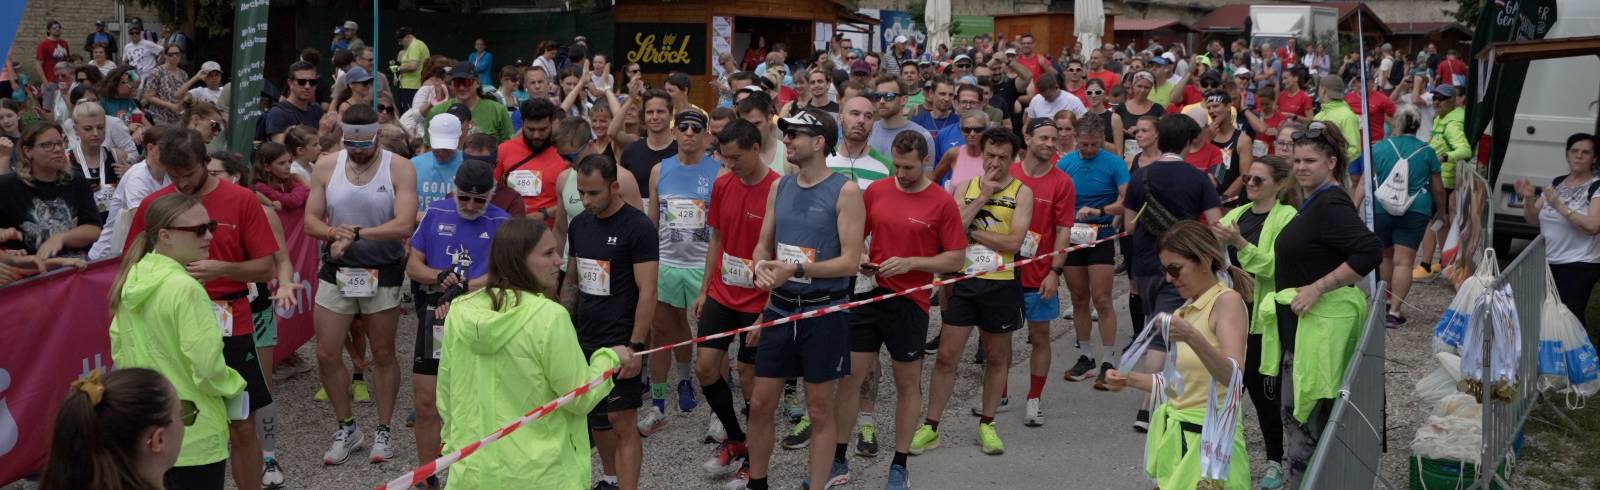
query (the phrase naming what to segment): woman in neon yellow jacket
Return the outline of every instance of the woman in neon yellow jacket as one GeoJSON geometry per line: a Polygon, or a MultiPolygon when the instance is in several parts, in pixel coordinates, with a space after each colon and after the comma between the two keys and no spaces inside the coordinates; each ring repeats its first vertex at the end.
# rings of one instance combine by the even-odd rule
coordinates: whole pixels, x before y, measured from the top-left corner
{"type": "Polygon", "coordinates": [[[1291,178],[1292,165],[1285,156],[1264,156],[1250,167],[1243,178],[1250,203],[1236,208],[1223,217],[1216,231],[1218,239],[1237,250],[1236,263],[1254,278],[1255,284],[1251,321],[1244,367],[1245,386],[1255,407],[1268,461],[1262,473],[1261,487],[1270,490],[1280,488],[1284,482],[1282,426],[1276,394],[1282,349],[1278,334],[1276,304],[1265,298],[1276,289],[1273,273],[1275,242],[1280,231],[1295,215],[1300,193],[1291,178]]]}
{"type": "MultiPolygon", "coordinates": [[[[1207,429],[1204,424],[1223,422],[1208,420],[1208,398],[1213,381],[1219,384],[1216,393],[1225,395],[1236,370],[1243,369],[1249,318],[1245,297],[1251,295],[1252,283],[1246,272],[1227,263],[1224,250],[1207,226],[1188,220],[1175,224],[1160,240],[1159,255],[1165,277],[1186,301],[1172,315],[1169,345],[1177,349],[1176,369],[1182,381],[1169,379],[1164,386],[1157,387],[1151,373],[1107,371],[1107,385],[1113,392],[1129,386],[1146,392],[1161,388],[1166,399],[1153,412],[1145,449],[1145,473],[1162,489],[1194,489],[1205,479],[1201,464],[1202,432],[1207,429]],[[1226,274],[1233,283],[1232,289],[1218,279],[1226,274]],[[1174,390],[1179,382],[1183,391],[1174,390]]],[[[1236,424],[1243,411],[1233,412],[1233,429],[1227,438],[1233,450],[1226,469],[1220,469],[1219,488],[1240,490],[1253,489],[1242,425],[1236,424]]]]}
{"type": "Polygon", "coordinates": [[[121,269],[108,299],[114,316],[109,331],[113,361],[119,367],[142,367],[157,371],[169,379],[181,400],[191,401],[199,411],[194,424],[186,428],[176,466],[167,473],[168,486],[187,488],[223,488],[224,463],[228,456],[228,420],[224,399],[236,398],[246,386],[242,376],[225,365],[220,321],[202,285],[187,273],[184,264],[208,257],[210,238],[216,225],[197,198],[180,192],[161,197],[150,204],[145,225],[123,256],[121,269]]]}
{"type": "MultiPolygon", "coordinates": [[[[487,286],[454,300],[448,309],[438,377],[437,409],[443,421],[442,434],[445,452],[455,451],[490,434],[534,408],[555,399],[630,360],[633,352],[623,345],[597,351],[585,360],[566,309],[551,299],[562,256],[552,233],[536,221],[518,217],[504,223],[491,242],[487,286]]],[[[611,391],[612,381],[607,379],[580,397],[453,465],[449,480],[450,488],[490,488],[589,489],[591,468],[586,414],[611,391]]]]}

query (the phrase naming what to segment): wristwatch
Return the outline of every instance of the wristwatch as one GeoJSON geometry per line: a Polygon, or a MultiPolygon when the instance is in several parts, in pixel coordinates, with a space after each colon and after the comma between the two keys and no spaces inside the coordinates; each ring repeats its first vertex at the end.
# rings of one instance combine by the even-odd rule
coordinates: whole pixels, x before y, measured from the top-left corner
{"type": "Polygon", "coordinates": [[[354,227],[353,233],[355,238],[351,241],[359,241],[361,238],[361,227],[354,227]]]}
{"type": "Polygon", "coordinates": [[[647,350],[647,345],[643,342],[634,341],[629,344],[629,348],[636,352],[647,350]]]}
{"type": "Polygon", "coordinates": [[[798,279],[803,279],[806,277],[804,267],[802,263],[795,263],[795,270],[793,274],[793,278],[798,279]]]}
{"type": "Polygon", "coordinates": [[[1054,273],[1058,275],[1062,274],[1064,270],[1064,267],[1052,267],[1051,270],[1054,273]]]}

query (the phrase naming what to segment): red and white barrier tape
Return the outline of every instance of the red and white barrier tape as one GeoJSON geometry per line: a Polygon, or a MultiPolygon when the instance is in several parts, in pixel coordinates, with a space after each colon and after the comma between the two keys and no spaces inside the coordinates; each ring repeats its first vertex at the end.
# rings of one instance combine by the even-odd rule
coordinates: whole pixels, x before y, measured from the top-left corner
{"type": "MultiPolygon", "coordinates": [[[[1057,255],[1084,249],[1125,236],[1127,232],[1122,232],[1087,243],[1073,246],[1025,259],[1003,264],[995,270],[936,280],[928,284],[860,300],[808,311],[720,333],[694,338],[682,342],[637,352],[635,356],[643,355],[739,334],[751,331],[834,313],[949,284],[991,273],[1010,270],[1057,255]]],[[[376,490],[409,490],[469,455],[517,430],[522,426],[545,416],[591,390],[617,374],[615,368],[604,372],[598,377],[557,398],[534,409],[485,437],[464,447],[417,468],[376,488],[376,490]]]]}

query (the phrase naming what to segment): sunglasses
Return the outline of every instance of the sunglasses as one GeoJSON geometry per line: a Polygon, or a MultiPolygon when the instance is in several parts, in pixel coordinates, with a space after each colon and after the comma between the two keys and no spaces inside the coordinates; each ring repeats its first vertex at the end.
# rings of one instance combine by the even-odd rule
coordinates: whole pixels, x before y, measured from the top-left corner
{"type": "Polygon", "coordinates": [[[1306,130],[1294,132],[1291,136],[1291,140],[1297,142],[1305,140],[1320,139],[1323,133],[1324,127],[1314,124],[1312,127],[1306,130]]]}
{"type": "Polygon", "coordinates": [[[1260,186],[1264,185],[1267,179],[1263,177],[1254,175],[1246,175],[1244,179],[1247,185],[1251,185],[1260,186]]]}
{"type": "Polygon", "coordinates": [[[376,144],[377,141],[375,137],[374,139],[359,141],[346,139],[342,140],[342,143],[345,148],[354,149],[368,149],[373,148],[376,144]]]}
{"type": "Polygon", "coordinates": [[[198,406],[195,402],[188,400],[180,400],[180,410],[181,420],[184,426],[192,426],[197,420],[199,412],[198,406]]]}
{"type": "Polygon", "coordinates": [[[378,106],[380,110],[386,112],[390,111],[394,108],[392,105],[386,104],[381,104],[378,106]]]}
{"type": "Polygon", "coordinates": [[[786,139],[793,140],[803,136],[808,137],[816,137],[818,135],[810,130],[797,128],[792,128],[783,132],[783,135],[786,139]]]}
{"type": "Polygon", "coordinates": [[[1185,266],[1180,263],[1170,263],[1162,266],[1163,273],[1168,277],[1177,278],[1185,266]]]}
{"type": "Polygon", "coordinates": [[[972,64],[962,63],[958,63],[954,65],[954,67],[960,69],[971,69],[973,65],[972,64]]]}
{"type": "Polygon", "coordinates": [[[970,134],[980,134],[984,132],[987,128],[983,126],[976,126],[974,127],[962,127],[961,129],[963,133],[970,134]]]}
{"type": "Polygon", "coordinates": [[[1067,71],[1072,72],[1079,72],[1083,71],[1081,67],[1072,67],[1067,69],[1067,71]]]}
{"type": "Polygon", "coordinates": [[[629,74],[639,74],[641,70],[639,69],[631,69],[626,71],[629,74]]]}
{"type": "Polygon", "coordinates": [[[900,95],[896,92],[869,92],[862,95],[870,101],[875,102],[881,101],[892,102],[898,99],[900,95]]]}
{"type": "Polygon", "coordinates": [[[470,86],[474,80],[470,79],[454,79],[456,80],[451,80],[450,85],[454,87],[463,87],[470,86]]]}
{"type": "Polygon", "coordinates": [[[1216,88],[1221,84],[1213,82],[1203,82],[1199,85],[1203,88],[1208,89],[1216,88]]]}
{"type": "Polygon", "coordinates": [[[459,193],[456,197],[457,201],[461,203],[466,203],[470,202],[480,204],[485,204],[490,200],[486,197],[480,196],[473,196],[459,195],[459,193]]]}
{"type": "Polygon", "coordinates": [[[306,79],[297,78],[293,79],[294,83],[300,86],[305,87],[309,87],[314,85],[318,80],[317,78],[312,78],[306,79]]]}
{"type": "Polygon", "coordinates": [[[1105,90],[1086,90],[1085,95],[1093,97],[1096,96],[1101,96],[1105,94],[1105,90]]]}
{"type": "Polygon", "coordinates": [[[214,220],[199,225],[185,226],[168,226],[164,229],[184,231],[192,233],[198,236],[202,236],[214,233],[219,224],[214,220]]]}
{"type": "Polygon", "coordinates": [[[168,56],[172,56],[174,57],[181,56],[181,52],[166,52],[168,53],[164,53],[168,56]]]}
{"type": "Polygon", "coordinates": [[[86,77],[76,78],[77,83],[88,83],[91,81],[86,77]]]}
{"type": "Polygon", "coordinates": [[[373,84],[373,80],[362,81],[358,82],[354,81],[350,82],[350,85],[360,85],[369,87],[373,84]]]}
{"type": "Polygon", "coordinates": [[[692,134],[699,134],[705,132],[705,128],[697,124],[685,123],[681,123],[676,126],[677,131],[692,134]]]}

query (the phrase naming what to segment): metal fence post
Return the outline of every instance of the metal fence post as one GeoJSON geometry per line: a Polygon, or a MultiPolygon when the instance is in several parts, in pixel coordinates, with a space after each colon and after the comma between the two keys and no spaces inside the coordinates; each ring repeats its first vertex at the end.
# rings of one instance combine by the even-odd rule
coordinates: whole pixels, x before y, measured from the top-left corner
{"type": "MultiPolygon", "coordinates": [[[[1542,331],[1542,307],[1547,291],[1546,275],[1547,270],[1545,241],[1542,236],[1533,241],[1489,286],[1487,292],[1510,286],[1521,334],[1515,394],[1510,402],[1493,400],[1486,388],[1480,401],[1483,405],[1482,448],[1473,489],[1510,488],[1509,477],[1498,471],[1505,464],[1508,476],[1515,459],[1516,442],[1539,394],[1537,390],[1539,341],[1542,331]]],[[[1476,308],[1472,322],[1487,321],[1486,308],[1476,308]]],[[[1485,350],[1494,347],[1495,335],[1486,335],[1485,350]]],[[[1490,355],[1482,356],[1487,366],[1490,355]]]]}

